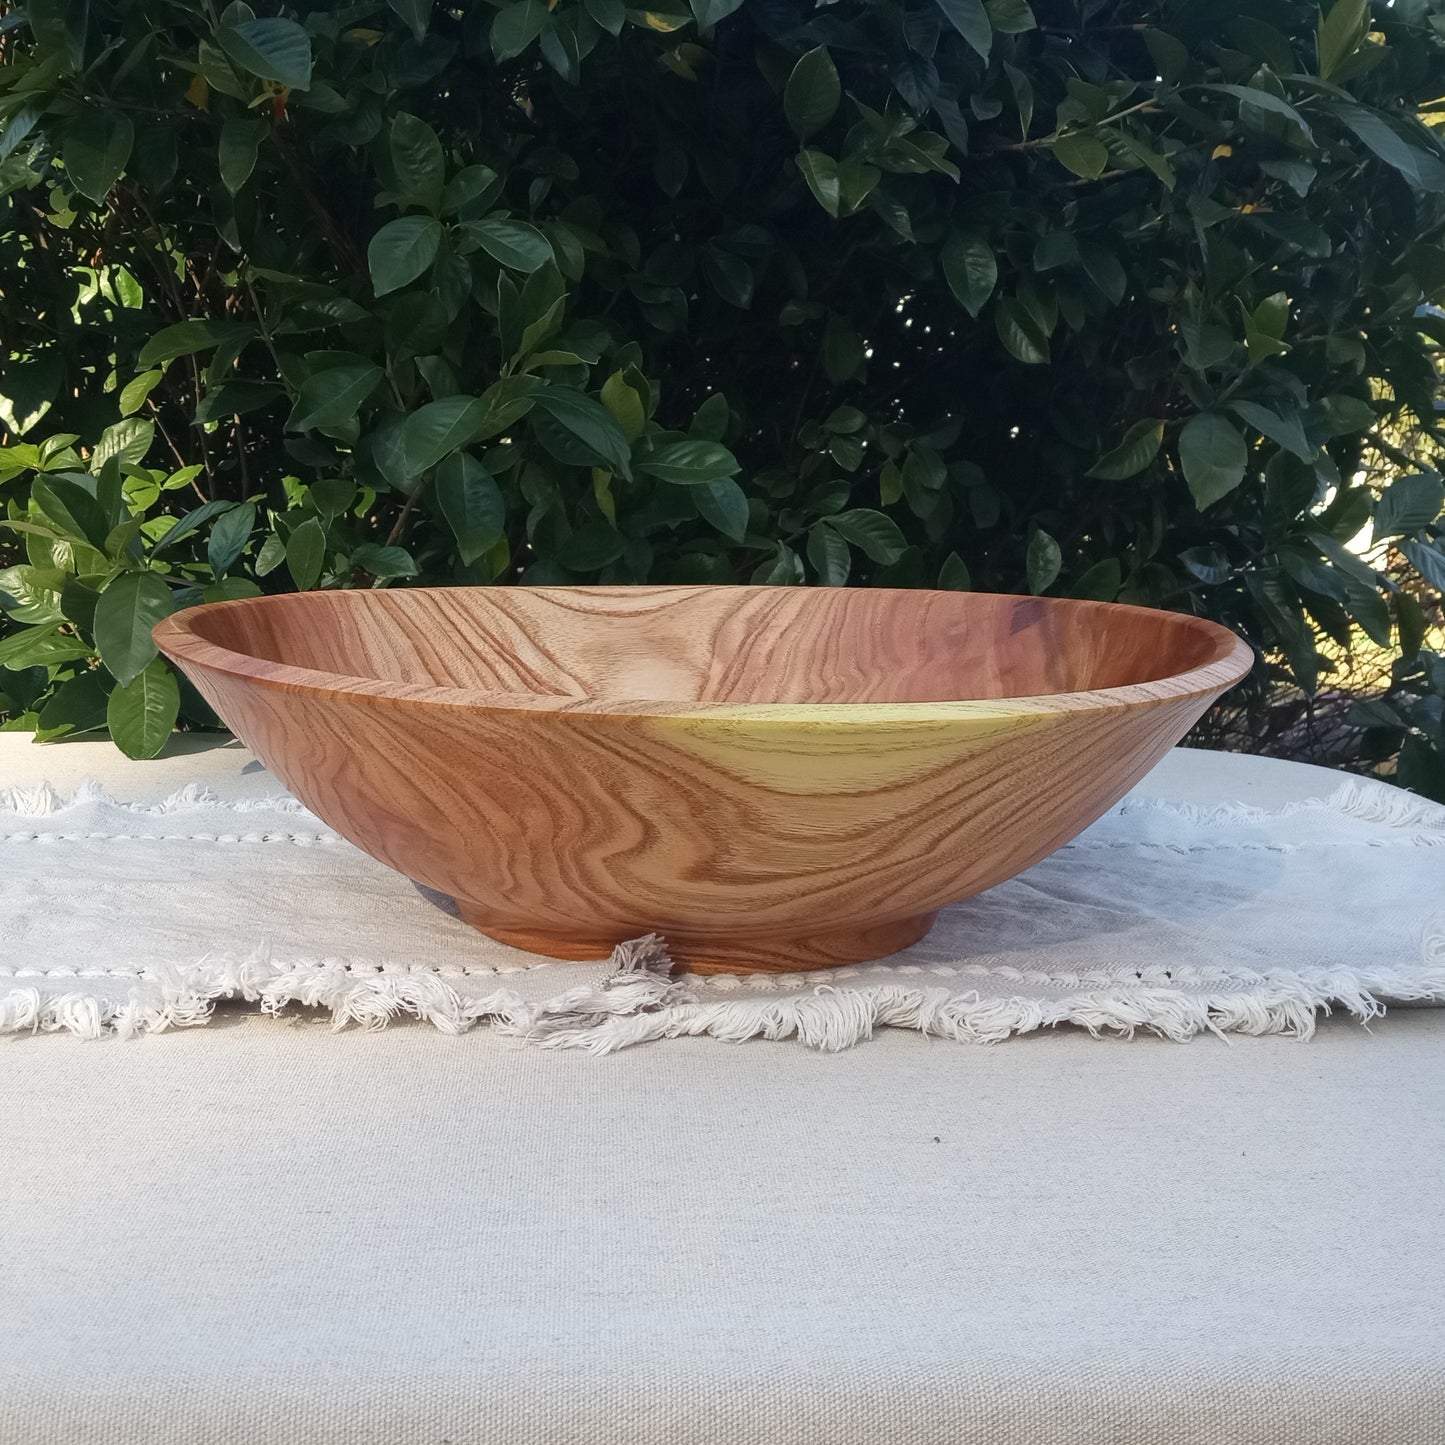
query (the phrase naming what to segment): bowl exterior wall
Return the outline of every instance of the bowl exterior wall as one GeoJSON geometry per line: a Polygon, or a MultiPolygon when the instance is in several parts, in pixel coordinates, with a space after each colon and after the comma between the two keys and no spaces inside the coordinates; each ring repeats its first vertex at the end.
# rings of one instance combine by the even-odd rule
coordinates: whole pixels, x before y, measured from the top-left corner
{"type": "Polygon", "coordinates": [[[540,940],[582,940],[584,952],[653,930],[666,936],[680,960],[721,967],[808,968],[841,961],[836,945],[812,947],[808,940],[858,934],[863,957],[887,951],[867,942],[915,936],[933,910],[1002,882],[1060,847],[1110,807],[1179,740],[1213,698],[1208,694],[1057,711],[1000,702],[961,705],[957,717],[924,720],[883,715],[837,720],[723,710],[687,716],[625,716],[461,706],[339,692],[322,694],[181,661],[205,698],[285,785],[340,834],[388,866],[458,899],[468,920],[488,932],[540,940]]]}

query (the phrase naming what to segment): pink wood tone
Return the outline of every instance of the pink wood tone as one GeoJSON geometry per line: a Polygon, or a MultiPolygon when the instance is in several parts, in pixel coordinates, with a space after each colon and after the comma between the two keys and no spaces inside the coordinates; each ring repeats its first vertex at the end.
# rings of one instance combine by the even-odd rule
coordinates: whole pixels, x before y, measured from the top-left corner
{"type": "Polygon", "coordinates": [[[561,957],[602,957],[614,943],[655,929],[666,936],[675,957],[698,971],[794,970],[880,956],[920,939],[939,907],[1002,881],[1061,846],[1118,800],[1252,664],[1250,648],[1224,629],[1191,617],[1115,605],[951,592],[749,587],[515,588],[323,591],[191,608],[159,624],[155,637],[230,725],[318,815],[367,852],[420,882],[454,895],[467,922],[508,943],[561,957]]]}

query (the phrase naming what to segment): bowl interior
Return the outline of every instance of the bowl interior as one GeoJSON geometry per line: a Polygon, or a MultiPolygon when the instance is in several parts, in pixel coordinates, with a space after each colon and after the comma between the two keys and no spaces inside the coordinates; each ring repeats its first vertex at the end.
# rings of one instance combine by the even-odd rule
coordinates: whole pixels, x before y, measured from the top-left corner
{"type": "Polygon", "coordinates": [[[499,693],[624,702],[787,703],[927,702],[1036,696],[1111,688],[1155,681],[1223,660],[1235,642],[1224,630],[1178,614],[1092,603],[963,593],[867,589],[715,587],[541,588],[511,587],[319,592],[229,604],[188,614],[187,631],[230,652],[326,674],[499,693]]]}

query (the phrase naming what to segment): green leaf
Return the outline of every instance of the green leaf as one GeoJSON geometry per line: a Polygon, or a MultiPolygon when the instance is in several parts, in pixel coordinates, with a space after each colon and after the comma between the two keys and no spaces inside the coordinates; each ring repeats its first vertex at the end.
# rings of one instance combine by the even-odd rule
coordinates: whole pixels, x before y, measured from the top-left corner
{"type": "Polygon", "coordinates": [[[389,222],[374,235],[368,248],[368,263],[376,297],[391,293],[419,277],[433,263],[442,238],[442,228],[439,222],[429,217],[408,216],[389,222]]]}
{"type": "Polygon", "coordinates": [[[67,574],[57,569],[43,570],[23,565],[14,565],[0,570],[0,613],[15,623],[37,626],[55,625],[64,619],[60,593],[67,574]]]}
{"type": "Polygon", "coordinates": [[[317,428],[342,426],[356,417],[360,407],[384,376],[381,367],[359,358],[313,372],[301,385],[296,402],[285,425],[287,431],[305,431],[317,428]]]}
{"type": "Polygon", "coordinates": [[[1241,303],[1249,362],[1253,366],[1287,351],[1288,347],[1282,340],[1288,322],[1289,300],[1283,293],[1277,293],[1260,302],[1252,312],[1241,303]]]}
{"type": "Polygon", "coordinates": [[[818,521],[808,531],[807,556],[815,571],[820,584],[827,586],[842,586],[846,584],[852,565],[852,556],[847,542],[841,533],[823,521],[818,521]]]}
{"type": "Polygon", "coordinates": [[[542,0],[512,0],[496,14],[492,24],[491,40],[494,56],[500,62],[521,54],[541,33],[549,23],[549,12],[542,0]]]}
{"type": "Polygon", "coordinates": [[[1331,81],[1360,46],[1368,28],[1368,0],[1338,0],[1321,18],[1317,30],[1317,49],[1318,75],[1322,80],[1331,81]]]}
{"type": "Polygon", "coordinates": [[[1025,364],[1047,364],[1050,355],[1048,337],[1035,317],[1015,298],[999,297],[994,306],[995,326],[1000,339],[1009,353],[1025,364]]]}
{"type": "Polygon", "coordinates": [[[1218,585],[1228,580],[1232,570],[1227,556],[1219,547],[1192,547],[1180,554],[1180,561],[1192,575],[1207,585],[1218,585]]]}
{"type": "Polygon", "coordinates": [[[1397,781],[1401,786],[1438,803],[1445,803],[1445,750],[1433,746],[1422,738],[1412,734],[1403,740],[1397,767],[1397,781]]]}
{"type": "Polygon", "coordinates": [[[937,0],[939,8],[952,26],[986,62],[989,58],[992,42],[992,27],[988,12],[981,0],[937,0]]]}
{"type": "Polygon", "coordinates": [[[1347,726],[1362,728],[1380,727],[1401,730],[1405,725],[1398,713],[1382,698],[1365,698],[1352,703],[1345,713],[1343,720],[1347,726]]]}
{"type": "Polygon", "coordinates": [[[1036,103],[1033,85],[1027,73],[1006,61],[1003,68],[1010,85],[1010,89],[1018,116],[1020,139],[1027,141],[1036,103]]]}
{"type": "MultiPolygon", "coordinates": [[[[584,0],[584,7],[588,15],[599,26],[613,36],[619,35],[626,21],[626,8],[622,0],[584,0]]],[[[693,7],[700,26],[708,24],[700,5],[709,11],[724,6],[731,6],[723,13],[730,13],[741,4],[741,0],[697,0],[693,7]]]]}
{"type": "Polygon", "coordinates": [[[1230,409],[1268,438],[1292,454],[1307,462],[1312,461],[1318,450],[1310,445],[1305,435],[1298,411],[1283,413],[1253,402],[1237,401],[1229,403],[1230,409]]]}
{"type": "Polygon", "coordinates": [[[443,188],[441,206],[444,214],[458,213],[469,219],[469,213],[482,213],[492,202],[501,189],[501,180],[491,168],[483,165],[468,165],[454,175],[443,188]]]}
{"type": "Polygon", "coordinates": [[[127,572],[114,580],[101,592],[95,611],[93,630],[96,646],[105,665],[121,685],[129,684],[158,654],[151,633],[154,626],[174,610],[171,590],[160,576],[152,572],[127,572]]]}
{"type": "Polygon", "coordinates": [[[206,602],[241,600],[264,595],[261,588],[249,579],[237,577],[228,577],[208,585],[202,589],[202,600],[206,602]]]}
{"type": "Polygon", "coordinates": [[[1430,628],[1430,620],[1419,602],[1407,593],[1396,593],[1394,600],[1395,619],[1398,630],[1399,651],[1404,658],[1413,658],[1419,654],[1430,628]]]}
{"type": "Polygon", "coordinates": [[[318,581],[324,564],[326,551],[326,537],[324,528],[318,519],[310,518],[298,524],[285,543],[285,557],[287,568],[298,591],[310,591],[318,581]]]}
{"type": "Polygon", "coordinates": [[[505,503],[499,487],[489,471],[469,453],[458,451],[447,458],[438,466],[435,479],[435,492],[438,508],[456,540],[459,555],[464,563],[469,565],[477,561],[505,534],[505,503]]]}
{"type": "Polygon", "coordinates": [[[1271,92],[1257,87],[1233,84],[1212,84],[1204,88],[1233,96],[1244,106],[1250,106],[1288,119],[1295,125],[1306,140],[1312,139],[1312,132],[1304,117],[1290,104],[1271,92]]]}
{"type": "Polygon", "coordinates": [[[617,560],[626,551],[627,540],[611,527],[602,522],[590,522],[580,527],[564,540],[557,551],[557,561],[570,571],[594,572],[617,560]]]}
{"type": "Polygon", "coordinates": [[[0,667],[19,670],[33,666],[48,666],[89,657],[92,648],[78,638],[59,634],[53,625],[26,628],[0,638],[0,667]]]}
{"type": "Polygon", "coordinates": [[[1197,507],[1202,511],[1233,491],[1243,480],[1248,454],[1244,438],[1226,417],[1218,413],[1206,412],[1195,415],[1183,427],[1179,440],[1179,456],[1184,475],[1197,507]]]}
{"type": "Polygon", "coordinates": [[[737,11],[741,6],[743,0],[690,0],[691,7],[700,29],[710,30],[723,19],[737,11]]]}
{"type": "Polygon", "coordinates": [[[838,217],[841,205],[841,190],[837,164],[834,160],[823,152],[811,149],[804,149],[799,152],[796,163],[814,197],[830,216],[838,217]]]}
{"type": "Polygon", "coordinates": [[[776,544],[773,554],[756,568],[749,579],[753,585],[771,585],[784,586],[801,584],[804,580],[804,570],[800,559],[792,549],[781,541],[776,544]]]}
{"type": "Polygon", "coordinates": [[[256,508],[253,503],[245,502],[234,507],[219,517],[213,525],[208,539],[207,560],[216,576],[221,576],[238,560],[256,524],[256,508]]]}
{"type": "Polygon", "coordinates": [[[835,312],[830,312],[826,321],[822,340],[821,357],[824,373],[828,381],[836,386],[850,380],[862,378],[866,358],[862,342],[852,327],[835,312]]]}
{"type": "Polygon", "coordinates": [[[1080,259],[1078,244],[1073,232],[1066,230],[1051,230],[1040,237],[1033,250],[1032,263],[1033,270],[1040,274],[1072,265],[1080,259]]]}
{"type": "Polygon", "coordinates": [[[592,468],[593,497],[601,515],[615,528],[617,524],[616,503],[611,491],[612,474],[604,468],[592,468]]]}
{"type": "Polygon", "coordinates": [[[1435,547],[1412,541],[1403,541],[1398,544],[1398,550],[1402,553],[1424,580],[1445,595],[1445,554],[1435,547]]]}
{"type": "Polygon", "coordinates": [[[1445,163],[1437,156],[1412,145],[1397,132],[1383,116],[1356,104],[1340,104],[1328,106],[1328,112],[1348,128],[1378,157],[1396,170],[1413,186],[1422,190],[1436,191],[1445,189],[1445,163]]]}
{"type": "Polygon", "coordinates": [[[833,529],[848,542],[861,550],[872,560],[882,565],[888,565],[898,560],[908,546],[905,537],[895,522],[883,513],[872,509],[851,509],[823,519],[825,524],[833,529]]]}
{"type": "Polygon", "coordinates": [[[69,577],[62,588],[61,605],[66,618],[85,631],[93,634],[95,609],[99,599],[99,591],[75,577],[69,577]]]}
{"type": "Polygon", "coordinates": [[[720,442],[724,439],[731,420],[731,411],[725,395],[721,392],[713,392],[698,406],[689,428],[689,435],[707,440],[720,442]]]}
{"type": "Polygon", "coordinates": [[[1036,528],[1030,536],[1026,556],[1026,574],[1031,594],[1040,595],[1046,591],[1057,578],[1062,566],[1062,553],[1058,542],[1046,531],[1036,528]]]}
{"type": "Polygon", "coordinates": [[[837,110],[841,97],[841,87],[836,68],[825,46],[819,46],[804,53],[792,69],[784,90],[784,111],[789,124],[800,141],[805,141],[829,122],[837,110]]]}
{"type": "Polygon", "coordinates": [[[525,222],[502,219],[489,219],[465,224],[465,231],[496,261],[509,269],[530,274],[554,260],[554,253],[545,235],[535,227],[525,222]]]}
{"type": "Polygon", "coordinates": [[[1277,158],[1264,158],[1259,161],[1260,171],[1284,182],[1301,198],[1308,193],[1318,174],[1316,166],[1303,161],[1277,158]]]}
{"type": "Polygon", "coordinates": [[[253,327],[229,321],[198,318],[168,326],[150,338],[139,354],[138,363],[143,368],[163,366],[171,360],[222,344],[235,345],[255,335],[253,327]]]}
{"type": "Polygon", "coordinates": [[[1323,397],[1318,404],[1319,414],[1330,436],[1349,436],[1364,431],[1374,425],[1377,419],[1376,412],[1370,402],[1363,398],[1341,393],[1336,393],[1323,397]]]}
{"type": "Polygon", "coordinates": [[[1312,693],[1317,684],[1321,660],[1315,648],[1313,631],[1296,596],[1278,576],[1252,572],[1245,575],[1246,583],[1279,648],[1283,652],[1296,681],[1305,692],[1312,693]]]}
{"type": "Polygon", "coordinates": [[[143,462],[152,444],[155,433],[155,423],[131,417],[114,423],[102,432],[90,457],[90,469],[97,474],[112,457],[119,457],[122,461],[137,464],[143,462]]]}
{"type": "Polygon", "coordinates": [[[692,485],[689,491],[701,516],[725,536],[736,542],[742,542],[746,534],[749,518],[749,505],[745,494],[734,480],[725,477],[692,485]]]}
{"type": "Polygon", "coordinates": [[[203,503],[183,516],[152,545],[151,556],[155,557],[179,542],[193,535],[214,518],[230,510],[233,504],[224,500],[212,500],[203,503]]]}
{"type": "Polygon", "coordinates": [[[1157,454],[1163,438],[1164,423],[1157,419],[1147,418],[1131,425],[1118,445],[1103,454],[1086,473],[1088,477],[1106,480],[1124,480],[1144,470],[1157,454]]]}
{"type": "Polygon", "coordinates": [[[451,453],[477,439],[486,418],[486,407],[480,398],[457,395],[425,404],[406,417],[400,429],[398,466],[400,475],[407,483],[435,465],[451,453]]]}
{"type": "Polygon", "coordinates": [[[1190,59],[1187,47],[1176,38],[1166,32],[1147,27],[1142,34],[1142,38],[1163,82],[1167,85],[1174,85],[1188,67],[1190,59]]]}
{"type": "Polygon", "coordinates": [[[1093,135],[1078,133],[1072,133],[1060,137],[1052,143],[1051,148],[1055,156],[1064,167],[1074,174],[1085,179],[1096,179],[1107,167],[1109,160],[1109,152],[1105,144],[1093,135]]]}
{"type": "Polygon", "coordinates": [[[417,576],[419,572],[418,564],[405,549],[395,545],[383,545],[367,542],[357,546],[351,553],[352,565],[380,579],[417,576]]]}
{"type": "Polygon", "coordinates": [[[1027,0],[986,0],[987,15],[995,32],[1002,34],[1021,34],[1037,28],[1037,22],[1027,0]]]}
{"type": "Polygon", "coordinates": [[[351,507],[356,498],[357,488],[353,481],[344,479],[319,479],[307,488],[307,498],[315,507],[323,519],[330,520],[342,515],[351,507]]]}
{"type": "Polygon", "coordinates": [[[218,165],[222,183],[230,194],[236,195],[243,189],[255,167],[260,144],[268,129],[265,121],[256,117],[227,119],[223,124],[218,145],[218,165]]]}
{"type": "Polygon", "coordinates": [[[703,248],[702,255],[703,270],[714,289],[723,300],[740,309],[748,309],[751,305],[755,287],[755,277],[752,267],[742,258],[717,246],[710,245],[703,248]]]}
{"type": "Polygon", "coordinates": [[[440,208],[444,181],[444,157],[441,144],[432,127],[413,115],[403,112],[393,120],[389,137],[389,154],[398,193],[404,200],[421,205],[434,213],[440,208]]]}
{"type": "Polygon", "coordinates": [[[123,417],[131,415],[143,405],[152,390],[162,377],[162,371],[156,369],[145,371],[133,379],[121,390],[119,401],[119,410],[123,417]]]}
{"type": "Polygon", "coordinates": [[[131,680],[116,687],[109,695],[106,712],[106,719],[112,739],[124,754],[133,759],[148,759],[157,756],[165,746],[175,726],[179,712],[179,688],[175,675],[161,658],[155,658],[131,680]]]}
{"type": "Polygon", "coordinates": [[[201,424],[249,412],[269,405],[284,394],[283,388],[275,384],[243,378],[238,378],[219,385],[210,386],[202,400],[194,409],[194,420],[201,424]]]}
{"type": "Polygon", "coordinates": [[[60,685],[41,709],[37,722],[38,731],[50,736],[71,735],[99,729],[107,726],[107,705],[108,695],[104,673],[97,668],[77,674],[60,685]]]}
{"type": "Polygon", "coordinates": [[[1127,275],[1116,254],[1108,247],[1096,241],[1089,241],[1081,244],[1080,251],[1085,273],[1102,294],[1114,305],[1118,305],[1124,298],[1128,285],[1127,275]]]}
{"type": "Polygon", "coordinates": [[[1088,568],[1075,582],[1069,595],[1079,600],[1114,601],[1119,593],[1123,579],[1123,571],[1120,559],[1113,557],[1100,560],[1088,568]]]}
{"type": "Polygon", "coordinates": [[[551,387],[535,395],[533,402],[535,409],[545,413],[594,456],[594,464],[602,466],[626,478],[631,478],[631,445],[618,424],[602,404],[590,396],[562,387],[551,387]]]}
{"type": "Polygon", "coordinates": [[[102,549],[110,529],[110,523],[99,501],[87,490],[75,482],[59,477],[41,476],[34,478],[31,489],[31,498],[44,516],[66,537],[85,542],[98,549],[102,549]]]}
{"type": "Polygon", "coordinates": [[[1389,608],[1383,596],[1373,587],[1365,587],[1348,580],[1344,602],[1346,610],[1371,640],[1379,647],[1389,647],[1391,643],[1392,621],[1389,608]]]}
{"type": "Polygon", "coordinates": [[[31,103],[11,112],[0,135],[0,163],[8,158],[22,142],[31,137],[42,116],[41,108],[31,103]]]}
{"type": "Polygon", "coordinates": [[[241,69],[264,80],[274,81],[292,90],[306,91],[310,87],[312,64],[311,44],[306,32],[294,21],[278,17],[266,17],[224,26],[217,32],[216,39],[228,58],[241,69]]]}
{"type": "Polygon", "coordinates": [[[940,568],[937,583],[938,589],[947,590],[966,591],[971,590],[972,584],[969,569],[957,552],[950,552],[940,568]]]}
{"type": "Polygon", "coordinates": [[[1373,535],[1376,540],[1388,537],[1412,535],[1438,520],[1445,505],[1445,485],[1437,473],[1422,473],[1399,478],[1386,488],[1378,502],[1374,514],[1373,535]]]}
{"type": "Polygon", "coordinates": [[[973,232],[955,230],[948,233],[940,251],[940,261],[946,282],[955,297],[971,317],[977,318],[995,287],[998,275],[997,263],[993,250],[981,236],[973,232]]]}
{"type": "Polygon", "coordinates": [[[739,463],[730,451],[719,443],[698,439],[688,439],[664,443],[654,448],[647,458],[637,462],[637,471],[675,484],[694,485],[733,476],[739,469],[739,463]]]}
{"type": "Polygon", "coordinates": [[[279,536],[272,534],[265,538],[257,555],[255,563],[255,572],[258,577],[265,577],[275,570],[284,562],[286,554],[286,545],[279,536]]]}
{"type": "Polygon", "coordinates": [[[85,115],[65,127],[62,154],[67,177],[80,193],[97,202],[102,201],[123,173],[131,157],[135,135],[133,123],[126,117],[101,113],[85,115]]]}
{"type": "Polygon", "coordinates": [[[643,434],[646,426],[646,416],[641,398],[637,391],[629,385],[621,371],[615,371],[602,386],[600,394],[603,405],[615,419],[629,441],[635,440],[643,434]]]}
{"type": "Polygon", "coordinates": [[[388,0],[388,4],[392,10],[411,30],[413,37],[418,43],[422,42],[426,34],[432,12],[432,0],[388,0]]]}
{"type": "Polygon", "coordinates": [[[490,386],[481,394],[482,413],[475,439],[482,440],[502,433],[532,409],[538,396],[546,389],[547,384],[535,377],[521,375],[502,378],[490,386]]]}

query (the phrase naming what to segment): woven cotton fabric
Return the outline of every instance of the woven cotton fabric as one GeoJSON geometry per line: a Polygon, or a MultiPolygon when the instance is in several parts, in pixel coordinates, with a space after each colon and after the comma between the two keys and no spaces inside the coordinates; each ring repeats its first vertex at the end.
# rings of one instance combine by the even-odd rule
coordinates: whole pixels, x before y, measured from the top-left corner
{"type": "Polygon", "coordinates": [[[792,975],[693,977],[670,971],[662,938],[590,964],[555,963],[498,944],[460,923],[450,903],[362,855],[285,794],[230,799],[196,784],[154,801],[117,802],[94,782],[63,793],[43,785],[0,792],[0,1031],[63,1030],[86,1037],[153,1032],[211,1022],[219,1003],[249,1003],[270,1014],[322,1009],[334,1024],[378,1025],[409,1015],[456,1034],[484,1025],[536,1044],[604,1052],[672,1036],[795,1039],[830,1051],[852,1045],[891,1025],[966,1042],[991,1042],[1063,1024],[1124,1037],[1144,1029],[1182,1040],[1204,1031],[1310,1034],[1320,1012],[1338,1008],[1369,1020],[1389,1002],[1445,1002],[1445,810],[1379,783],[1346,779],[1329,795],[1270,809],[1131,798],[1027,874],[946,910],[924,942],[878,963],[792,975]]]}

